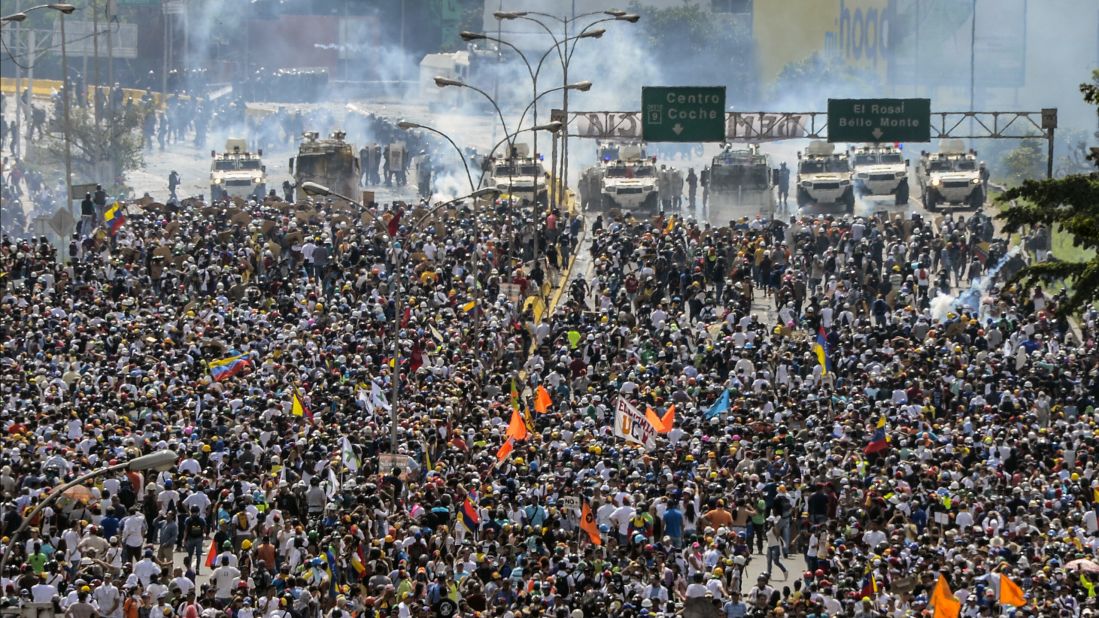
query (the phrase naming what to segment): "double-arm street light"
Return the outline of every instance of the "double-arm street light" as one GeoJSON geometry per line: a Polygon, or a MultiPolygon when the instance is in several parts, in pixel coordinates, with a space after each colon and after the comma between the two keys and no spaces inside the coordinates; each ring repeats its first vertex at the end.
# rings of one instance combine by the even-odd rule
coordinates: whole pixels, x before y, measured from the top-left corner
{"type": "Polygon", "coordinates": [[[38,503],[31,512],[24,516],[21,524],[10,536],[4,552],[0,559],[0,574],[4,573],[7,562],[21,534],[31,523],[41,511],[52,504],[68,490],[94,478],[120,470],[138,471],[170,469],[178,459],[178,455],[172,450],[160,450],[152,453],[136,457],[123,462],[95,469],[55,488],[38,503]]]}
{"type": "MultiPolygon", "coordinates": [[[[533,141],[534,158],[537,158],[537,131],[544,130],[557,131],[552,123],[541,125],[537,125],[537,102],[544,95],[559,91],[575,90],[585,92],[591,89],[592,85],[590,81],[583,81],[571,84],[567,84],[544,91],[540,93],[535,91],[532,100],[524,109],[516,126],[516,131],[509,130],[497,103],[493,98],[482,90],[459,80],[441,77],[435,77],[436,84],[440,87],[452,86],[459,87],[467,87],[480,93],[490,101],[498,112],[504,133],[504,141],[508,141],[508,160],[514,156],[514,146],[513,137],[523,131],[522,126],[527,113],[534,109],[534,126],[529,128],[534,134],[533,141]]],[[[558,182],[555,176],[551,188],[550,204],[554,203],[554,195],[553,186],[558,182]]],[[[537,166],[533,167],[534,186],[537,186],[537,166]]],[[[531,71],[532,79],[536,79],[537,72],[531,71]]],[[[482,169],[481,180],[485,175],[482,169]]],[[[537,200],[537,194],[532,197],[537,200]]],[[[488,160],[492,158],[490,153],[488,160]]]]}
{"type": "MultiPolygon", "coordinates": [[[[602,29],[592,30],[598,24],[615,21],[635,23],[640,19],[640,15],[627,13],[619,8],[603,11],[593,11],[570,17],[562,17],[538,11],[500,11],[493,13],[496,20],[525,20],[537,25],[545,31],[555,43],[548,52],[556,50],[562,69],[562,84],[568,84],[568,70],[575,48],[575,42],[583,38],[599,38],[602,34],[602,29]],[[605,16],[581,27],[576,35],[569,36],[570,28],[580,20],[595,16],[605,16]],[[564,31],[560,37],[540,18],[550,19],[559,23],[564,31]]],[[[562,186],[567,185],[568,173],[568,135],[566,130],[562,146],[561,163],[562,186]]],[[[567,123],[568,105],[568,90],[563,90],[562,107],[567,123]]]]}
{"type": "MultiPolygon", "coordinates": [[[[67,207],[71,209],[71,127],[69,119],[68,86],[67,53],[64,23],[64,16],[72,13],[77,9],[74,5],[67,3],[47,3],[30,7],[8,16],[0,17],[0,23],[9,23],[20,24],[27,19],[29,13],[44,9],[50,9],[60,12],[60,23],[63,83],[64,133],[66,179],[66,190],[69,194],[66,198],[67,207]]],[[[16,120],[15,133],[13,137],[17,153],[21,153],[19,136],[24,113],[23,108],[22,93],[20,92],[22,72],[20,64],[16,61],[16,120]]],[[[9,51],[9,56],[15,57],[9,51]]]]}
{"type": "MultiPolygon", "coordinates": [[[[392,355],[393,371],[391,375],[392,385],[390,408],[390,443],[391,453],[397,454],[399,416],[398,411],[400,378],[400,334],[403,297],[400,288],[399,262],[397,253],[400,237],[396,234],[390,235],[389,256],[389,272],[390,290],[394,304],[394,316],[392,320],[392,355]]],[[[405,235],[409,237],[420,229],[439,210],[465,200],[498,195],[499,191],[495,187],[475,190],[469,194],[435,205],[406,228],[405,235]]],[[[388,233],[387,225],[372,212],[356,200],[338,193],[325,186],[312,182],[305,182],[301,186],[304,193],[311,196],[339,198],[357,206],[371,219],[375,226],[388,233]]]]}
{"type": "MultiPolygon", "coordinates": [[[[509,41],[483,33],[477,33],[466,31],[459,33],[462,39],[469,42],[482,40],[489,41],[512,49],[522,61],[531,80],[532,92],[533,117],[532,124],[538,125],[538,112],[537,101],[541,95],[538,91],[538,80],[546,59],[556,51],[559,57],[562,57],[562,45],[581,38],[600,38],[606,33],[605,29],[596,29],[582,32],[572,37],[559,41],[555,39],[554,44],[543,53],[536,64],[532,65],[523,51],[509,41]]],[[[587,85],[581,88],[568,84],[567,79],[563,81],[562,87],[554,90],[577,90],[586,91],[590,89],[592,82],[581,82],[587,85]]],[[[537,132],[533,137],[532,149],[536,158],[538,153],[537,140],[537,132]]],[[[522,128],[522,118],[516,128],[522,128]]]]}

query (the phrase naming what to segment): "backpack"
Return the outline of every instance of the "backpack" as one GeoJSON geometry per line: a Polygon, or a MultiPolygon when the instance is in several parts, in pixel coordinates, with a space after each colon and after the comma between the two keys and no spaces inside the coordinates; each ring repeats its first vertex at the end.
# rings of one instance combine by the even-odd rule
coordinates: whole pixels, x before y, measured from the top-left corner
{"type": "Polygon", "coordinates": [[[240,531],[247,531],[249,527],[249,522],[247,514],[245,511],[242,511],[237,514],[237,529],[240,531]]]}
{"type": "Polygon", "coordinates": [[[203,537],[205,532],[204,527],[204,523],[202,519],[198,517],[191,517],[188,524],[188,531],[190,536],[199,538],[203,537]]]}

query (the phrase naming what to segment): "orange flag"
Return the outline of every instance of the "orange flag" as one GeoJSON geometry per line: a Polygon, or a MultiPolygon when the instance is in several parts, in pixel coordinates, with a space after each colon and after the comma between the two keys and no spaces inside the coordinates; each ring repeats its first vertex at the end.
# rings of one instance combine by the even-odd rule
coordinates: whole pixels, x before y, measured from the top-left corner
{"type": "Polygon", "coordinates": [[[521,414],[517,408],[514,407],[509,424],[506,431],[506,436],[516,441],[524,441],[528,436],[528,431],[527,426],[521,414]]]}
{"type": "Polygon", "coordinates": [[[674,424],[675,414],[674,403],[665,413],[663,417],[658,417],[651,407],[646,407],[646,418],[648,421],[658,433],[663,434],[670,432],[674,424]]]}
{"type": "Polygon", "coordinates": [[[496,456],[498,464],[503,462],[510,454],[514,448],[514,440],[509,438],[504,443],[497,452],[496,456]]]}
{"type": "Polygon", "coordinates": [[[1026,601],[1022,589],[1005,575],[1000,575],[1000,588],[999,603],[1002,605],[1011,605],[1017,607],[1021,607],[1026,605],[1026,601]]]}
{"type": "Polygon", "coordinates": [[[552,404],[552,400],[549,393],[545,387],[540,385],[536,388],[534,402],[535,411],[541,414],[546,413],[552,404]]]}
{"type": "Polygon", "coordinates": [[[933,618],[959,618],[961,606],[961,604],[953,594],[944,576],[940,574],[937,582],[931,597],[931,603],[934,609],[933,618]]]}
{"type": "Polygon", "coordinates": [[[592,544],[598,546],[602,545],[601,535],[588,502],[585,498],[581,497],[581,512],[580,527],[587,535],[592,544]]]}

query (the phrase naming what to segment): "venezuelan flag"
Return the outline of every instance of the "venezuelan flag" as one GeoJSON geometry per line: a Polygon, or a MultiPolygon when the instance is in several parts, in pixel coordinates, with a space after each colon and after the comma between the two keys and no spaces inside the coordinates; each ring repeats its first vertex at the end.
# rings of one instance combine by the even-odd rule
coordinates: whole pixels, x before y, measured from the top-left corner
{"type": "Polygon", "coordinates": [[[878,421],[874,432],[871,437],[870,441],[864,449],[864,454],[870,454],[886,450],[889,446],[889,439],[886,433],[886,418],[883,414],[878,421]]]}
{"type": "Polygon", "coordinates": [[[337,594],[337,580],[339,573],[333,549],[330,545],[324,553],[325,563],[325,569],[329,578],[329,593],[332,598],[335,598],[337,594]]]}
{"type": "Polygon", "coordinates": [[[314,420],[314,415],[304,403],[296,389],[292,393],[291,412],[293,416],[300,417],[306,417],[311,422],[314,420]]]}
{"type": "Polygon", "coordinates": [[[361,544],[352,555],[350,562],[351,566],[360,577],[366,572],[364,561],[364,552],[361,544]]]}
{"type": "Polygon", "coordinates": [[[823,327],[824,326],[820,326],[813,346],[813,350],[817,357],[819,363],[822,368],[822,372],[825,376],[832,371],[832,367],[827,339],[827,334],[823,327]]]}
{"type": "Polygon", "coordinates": [[[477,497],[474,495],[466,497],[463,503],[461,511],[462,523],[470,532],[474,532],[479,528],[480,518],[473,499],[477,497]]]}
{"type": "Polygon", "coordinates": [[[222,381],[237,374],[245,368],[251,366],[251,362],[242,354],[235,350],[230,350],[230,356],[219,360],[209,361],[208,366],[211,375],[216,382],[222,381]]]}
{"type": "Polygon", "coordinates": [[[110,234],[114,236],[125,222],[126,218],[120,204],[117,200],[104,214],[104,219],[110,234]]]}

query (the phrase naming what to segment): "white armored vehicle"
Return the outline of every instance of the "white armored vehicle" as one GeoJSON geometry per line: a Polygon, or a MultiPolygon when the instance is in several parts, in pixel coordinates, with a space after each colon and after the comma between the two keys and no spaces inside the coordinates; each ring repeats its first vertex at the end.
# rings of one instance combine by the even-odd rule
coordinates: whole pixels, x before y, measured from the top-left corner
{"type": "Polygon", "coordinates": [[[975,149],[966,150],[961,140],[941,140],[939,153],[922,152],[917,172],[925,208],[932,211],[941,205],[952,204],[964,205],[974,208],[979,208],[983,205],[985,197],[975,149]]]}
{"type": "Polygon", "coordinates": [[[262,152],[252,153],[247,151],[245,139],[231,138],[226,141],[225,152],[219,154],[215,151],[211,151],[210,200],[219,200],[237,197],[237,198],[262,200],[266,192],[266,169],[261,160],[262,152]]]}
{"type": "Polygon", "coordinates": [[[661,209],[656,167],[651,159],[646,158],[642,144],[631,143],[620,146],[617,159],[604,164],[601,182],[601,196],[602,207],[606,209],[618,208],[629,211],[647,210],[655,213],[661,209]]]}
{"type": "Polygon", "coordinates": [[[893,146],[867,146],[852,149],[850,154],[854,169],[855,193],[861,196],[894,196],[895,205],[906,205],[909,199],[908,164],[901,150],[893,146]]]}
{"type": "Polygon", "coordinates": [[[842,151],[836,154],[834,145],[821,141],[812,141],[804,153],[798,152],[797,188],[796,199],[799,207],[811,204],[843,204],[849,212],[853,212],[855,203],[852,173],[847,153],[842,151]]]}
{"type": "Polygon", "coordinates": [[[491,178],[489,184],[499,190],[502,195],[508,195],[512,199],[527,200],[544,204],[548,203],[546,174],[542,162],[530,156],[527,144],[515,144],[511,158],[498,156],[486,162],[491,178]]]}

